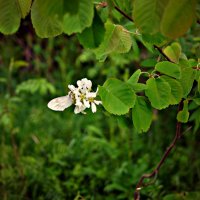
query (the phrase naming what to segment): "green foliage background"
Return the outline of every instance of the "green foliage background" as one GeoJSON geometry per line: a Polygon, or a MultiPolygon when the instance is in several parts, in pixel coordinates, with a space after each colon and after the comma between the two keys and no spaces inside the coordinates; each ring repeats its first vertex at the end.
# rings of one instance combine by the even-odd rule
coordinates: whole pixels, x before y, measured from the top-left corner
{"type": "MultiPolygon", "coordinates": [[[[74,115],[73,108],[69,108],[64,112],[54,112],[48,109],[46,105],[52,98],[66,94],[68,84],[75,84],[77,80],[86,77],[92,80],[95,88],[99,85],[103,85],[106,79],[113,77],[126,81],[142,65],[146,71],[155,64],[158,54],[147,41],[153,41],[153,36],[139,36],[128,38],[123,35],[129,50],[129,42],[130,38],[133,44],[128,54],[115,54],[123,40],[112,49],[115,53],[108,52],[107,45],[113,44],[106,35],[107,43],[102,43],[98,51],[93,53],[79,45],[90,35],[92,30],[88,30],[84,34],[68,36],[60,35],[54,38],[42,39],[37,37],[30,22],[30,15],[22,23],[18,32],[11,36],[0,35],[0,139],[1,145],[0,158],[0,199],[7,200],[71,200],[75,199],[94,200],[133,199],[133,194],[137,182],[143,173],[151,172],[159,161],[165,150],[174,137],[176,124],[177,106],[173,106],[161,111],[153,110],[153,122],[149,131],[145,134],[138,134],[131,120],[131,113],[128,113],[125,117],[110,115],[102,107],[98,107],[98,112],[94,114],[90,112],[85,115],[74,115]],[[104,63],[97,61],[94,53],[105,61],[104,63]]],[[[192,114],[191,121],[183,127],[183,136],[161,170],[154,184],[142,190],[141,200],[150,199],[199,199],[200,184],[199,135],[199,110],[191,111],[198,106],[194,103],[188,107],[192,114]]],[[[199,43],[198,27],[193,26],[185,36],[176,40],[181,44],[183,51],[188,57],[197,59],[199,55],[199,43]]],[[[111,14],[106,10],[102,12],[103,17],[109,14],[113,16],[114,20],[121,23],[135,32],[134,27],[115,11],[111,14]]],[[[115,30],[122,30],[120,25],[115,27],[108,22],[105,28],[114,30],[112,35],[116,36],[115,30]]],[[[119,0],[118,5],[128,12],[128,1],[123,5],[119,0]]],[[[91,41],[92,48],[98,46],[101,41],[91,41]]],[[[20,19],[25,17],[26,12],[18,20],[17,27],[20,19]]],[[[58,28],[58,33],[63,32],[58,28]]],[[[168,34],[169,30],[163,30],[168,34]]],[[[11,29],[15,31],[16,27],[11,29]]]]}

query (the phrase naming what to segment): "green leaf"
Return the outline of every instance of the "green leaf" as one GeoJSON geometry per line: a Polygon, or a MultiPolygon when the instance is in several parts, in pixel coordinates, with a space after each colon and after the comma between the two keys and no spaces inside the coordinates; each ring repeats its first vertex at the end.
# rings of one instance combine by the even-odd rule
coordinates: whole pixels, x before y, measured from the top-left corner
{"type": "Polygon", "coordinates": [[[196,98],[192,100],[194,101],[197,105],[200,105],[200,98],[196,98]]]}
{"type": "Polygon", "coordinates": [[[63,3],[62,1],[52,0],[34,0],[31,10],[31,17],[33,25],[38,36],[43,38],[52,37],[56,36],[62,33],[63,31],[62,25],[62,21],[63,3]]]}
{"type": "Polygon", "coordinates": [[[178,121],[183,123],[187,123],[189,118],[188,105],[188,100],[184,100],[183,104],[184,102],[183,110],[179,111],[177,115],[177,119],[178,121]]]}
{"type": "Polygon", "coordinates": [[[77,34],[79,41],[84,47],[85,48],[95,48],[99,46],[102,41],[104,37],[105,31],[104,24],[101,20],[98,14],[95,11],[95,14],[92,25],[91,27],[85,29],[82,33],[78,34],[77,34]]]}
{"type": "Polygon", "coordinates": [[[139,133],[142,132],[147,132],[150,127],[152,121],[152,117],[153,115],[151,106],[148,104],[147,100],[143,97],[137,96],[135,104],[132,110],[132,118],[134,126],[139,133]]]}
{"type": "Polygon", "coordinates": [[[134,84],[138,83],[139,78],[141,74],[141,70],[139,69],[135,71],[132,75],[127,81],[127,83],[129,83],[131,85],[136,85],[134,84]]]}
{"type": "Polygon", "coordinates": [[[13,68],[17,69],[23,67],[28,67],[29,65],[29,63],[25,61],[21,60],[16,60],[18,61],[14,61],[13,66],[13,68]]]}
{"type": "Polygon", "coordinates": [[[147,85],[142,83],[137,83],[133,85],[132,84],[132,89],[136,92],[140,92],[147,89],[147,85]]]}
{"type": "Polygon", "coordinates": [[[93,1],[89,0],[77,0],[74,2],[75,1],[70,2],[73,6],[77,8],[77,10],[76,10],[71,13],[65,13],[63,20],[63,30],[66,34],[70,35],[73,33],[80,33],[86,28],[91,26],[93,19],[94,14],[93,1]]]}
{"type": "Polygon", "coordinates": [[[16,89],[16,93],[18,94],[22,92],[33,93],[31,94],[37,93],[41,93],[39,94],[44,95],[48,93],[49,92],[53,94],[55,93],[55,87],[49,82],[45,79],[41,78],[36,78],[38,79],[30,79],[26,81],[25,81],[18,85],[16,89]]]}
{"type": "Polygon", "coordinates": [[[198,81],[200,77],[200,70],[194,70],[194,75],[195,73],[194,81],[195,79],[198,83],[198,81]]]}
{"type": "Polygon", "coordinates": [[[147,89],[145,90],[145,94],[149,99],[151,103],[152,107],[153,107],[160,110],[165,108],[169,106],[170,102],[171,89],[170,86],[164,79],[160,78],[151,78],[147,80],[146,85],[147,85],[147,89]]]}
{"type": "Polygon", "coordinates": [[[135,103],[136,96],[134,92],[131,89],[128,84],[121,81],[117,79],[108,79],[104,84],[103,86],[99,86],[99,92],[98,92],[101,98],[103,106],[109,112],[113,114],[120,115],[128,113],[129,109],[133,107],[135,103]]]}
{"type": "Polygon", "coordinates": [[[124,28],[120,25],[115,25],[108,21],[105,25],[106,31],[103,42],[100,45],[96,50],[95,53],[98,59],[105,60],[108,54],[113,52],[118,53],[125,53],[129,51],[131,47],[132,43],[132,40],[129,32],[124,28]]]}
{"type": "Polygon", "coordinates": [[[181,68],[181,78],[179,80],[182,86],[183,90],[183,97],[187,97],[187,96],[190,92],[192,88],[195,76],[194,71],[187,61],[185,60],[180,60],[179,64],[181,68]]]}
{"type": "Polygon", "coordinates": [[[163,79],[169,84],[171,88],[170,103],[170,104],[174,105],[179,103],[181,100],[183,96],[183,90],[181,85],[180,82],[174,79],[167,76],[161,76],[162,78],[163,79]]]}
{"type": "Polygon", "coordinates": [[[148,87],[146,85],[142,83],[138,83],[139,78],[141,74],[142,73],[140,69],[139,69],[135,71],[132,75],[127,81],[127,83],[131,85],[131,87],[135,92],[139,92],[144,90],[148,87]]]}
{"type": "Polygon", "coordinates": [[[167,42],[167,38],[164,36],[159,32],[158,33],[152,34],[148,34],[146,33],[142,34],[142,37],[144,41],[149,43],[149,44],[161,46],[165,44],[167,42]]]}
{"type": "Polygon", "coordinates": [[[178,37],[184,34],[189,28],[192,24],[195,18],[196,9],[195,11],[196,4],[196,0],[183,0],[179,1],[175,0],[169,0],[169,2],[167,5],[162,18],[161,25],[161,32],[166,36],[173,39],[178,37]]]}
{"type": "Polygon", "coordinates": [[[20,10],[21,14],[21,17],[24,18],[26,17],[29,12],[31,8],[32,0],[18,0],[20,10]]]}
{"type": "Polygon", "coordinates": [[[156,64],[155,69],[160,72],[169,76],[179,79],[181,77],[181,73],[180,66],[174,63],[172,63],[168,61],[162,61],[164,62],[160,62],[156,64]]]}
{"type": "Polygon", "coordinates": [[[168,2],[168,0],[135,0],[134,3],[133,12],[133,16],[136,26],[144,33],[153,34],[159,31],[160,27],[160,23],[165,7],[168,2]]]}
{"type": "Polygon", "coordinates": [[[169,194],[162,199],[164,200],[196,200],[200,198],[200,193],[198,192],[183,192],[185,193],[170,194],[169,194]]]}
{"type": "Polygon", "coordinates": [[[179,61],[179,59],[181,55],[181,47],[179,43],[175,42],[173,43],[169,46],[166,47],[163,51],[167,57],[169,57],[171,61],[175,62],[173,63],[178,63],[179,61]]]}
{"type": "Polygon", "coordinates": [[[18,29],[20,24],[21,14],[20,14],[18,6],[17,1],[11,0],[0,0],[0,32],[2,32],[4,34],[11,34],[15,33],[18,29]]]}
{"type": "Polygon", "coordinates": [[[154,67],[155,66],[157,62],[156,59],[147,59],[143,61],[139,64],[143,67],[148,67],[149,68],[150,67],[154,67]]]}

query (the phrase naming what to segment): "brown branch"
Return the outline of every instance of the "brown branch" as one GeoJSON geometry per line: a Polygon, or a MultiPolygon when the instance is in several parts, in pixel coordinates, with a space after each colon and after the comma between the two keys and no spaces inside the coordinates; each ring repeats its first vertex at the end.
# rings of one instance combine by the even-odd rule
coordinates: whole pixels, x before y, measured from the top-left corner
{"type": "Polygon", "coordinates": [[[167,61],[172,62],[168,56],[163,52],[161,48],[156,45],[153,45],[155,49],[157,49],[162,56],[163,54],[163,56],[167,61]]]}
{"type": "MultiPolygon", "coordinates": [[[[139,181],[136,186],[136,189],[134,195],[134,200],[140,200],[140,191],[142,188],[143,187],[147,186],[152,183],[150,183],[145,185],[143,183],[144,179],[149,179],[155,177],[158,173],[165,160],[166,160],[169,155],[171,151],[175,146],[178,140],[180,139],[181,135],[181,123],[177,121],[176,128],[176,133],[174,138],[172,142],[166,150],[161,159],[152,173],[148,174],[146,174],[142,175],[139,181]]],[[[114,8],[121,14],[130,21],[133,22],[134,22],[134,20],[118,7],[115,4],[114,8]]],[[[161,48],[156,45],[153,45],[155,49],[157,49],[159,52],[167,61],[172,62],[173,62],[162,50],[161,48]]],[[[183,99],[179,104],[178,109],[178,113],[181,109],[182,111],[183,103],[183,99]]],[[[108,5],[104,1],[102,5],[105,7],[108,5]]],[[[199,24],[199,21],[198,22],[199,24]]]]}
{"type": "Polygon", "coordinates": [[[135,21],[128,15],[118,7],[116,5],[114,6],[115,10],[116,10],[126,18],[130,21],[133,22],[135,21]]]}
{"type": "MultiPolygon", "coordinates": [[[[115,5],[114,6],[115,10],[117,11],[130,21],[133,22],[134,22],[133,18],[132,18],[123,11],[118,7],[115,5]]],[[[166,54],[164,54],[161,48],[155,45],[154,44],[154,48],[158,50],[159,51],[162,56],[163,54],[163,56],[167,61],[172,62],[166,54]]],[[[103,2],[100,4],[104,7],[108,6],[107,5],[107,2],[103,2]]]]}
{"type": "MultiPolygon", "coordinates": [[[[148,174],[146,174],[142,175],[136,186],[136,189],[134,195],[134,200],[140,200],[140,190],[144,187],[148,185],[143,185],[144,178],[145,179],[149,179],[154,177],[158,174],[159,170],[170,153],[171,151],[175,146],[177,142],[181,137],[181,123],[177,121],[176,128],[176,133],[174,138],[172,142],[166,150],[161,159],[152,173],[148,174]]],[[[182,111],[183,103],[183,99],[179,104],[178,109],[178,113],[181,109],[182,111]]]]}
{"type": "MultiPolygon", "coordinates": [[[[115,5],[114,4],[114,9],[117,11],[130,21],[133,22],[133,19],[118,7],[115,5]]],[[[106,2],[100,2],[96,4],[99,5],[97,6],[104,8],[108,6],[108,3],[106,2]]]]}

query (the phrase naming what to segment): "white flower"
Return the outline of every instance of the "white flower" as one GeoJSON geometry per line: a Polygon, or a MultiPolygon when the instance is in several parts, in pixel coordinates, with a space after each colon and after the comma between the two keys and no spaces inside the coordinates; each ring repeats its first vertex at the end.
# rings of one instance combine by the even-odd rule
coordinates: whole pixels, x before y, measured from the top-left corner
{"type": "Polygon", "coordinates": [[[89,80],[85,78],[81,80],[79,80],[77,81],[78,89],[83,93],[85,93],[91,90],[92,84],[93,83],[89,80]]]}
{"type": "Polygon", "coordinates": [[[73,85],[68,85],[68,87],[73,93],[76,89],[77,88],[73,85]]]}
{"type": "Polygon", "coordinates": [[[87,108],[83,105],[85,104],[78,104],[80,105],[76,105],[74,111],[75,114],[81,113],[85,114],[85,112],[82,112],[87,108]]]}
{"type": "Polygon", "coordinates": [[[95,113],[97,109],[96,106],[94,102],[92,102],[91,105],[91,109],[93,113],[95,113]]]}
{"type": "Polygon", "coordinates": [[[85,107],[90,108],[90,104],[88,100],[87,99],[83,99],[83,105],[84,103],[85,107]]]}
{"type": "Polygon", "coordinates": [[[67,96],[63,98],[64,97],[59,97],[54,100],[50,101],[51,103],[48,104],[48,107],[53,110],[62,111],[73,104],[75,105],[74,113],[76,114],[79,113],[87,114],[83,111],[87,108],[90,108],[90,106],[93,113],[97,111],[96,105],[98,105],[102,104],[102,102],[94,99],[97,97],[98,88],[96,92],[92,92],[92,82],[86,78],[84,78],[82,79],[77,81],[78,88],[73,85],[68,85],[69,91],[67,96]]]}
{"type": "Polygon", "coordinates": [[[98,88],[96,92],[90,92],[86,93],[86,97],[89,101],[91,104],[91,109],[93,113],[97,111],[96,105],[102,104],[102,102],[97,100],[95,100],[95,99],[97,95],[98,90],[98,88]]]}
{"type": "Polygon", "coordinates": [[[97,95],[97,93],[95,92],[87,92],[86,94],[86,98],[95,98],[97,95]]]}
{"type": "Polygon", "coordinates": [[[94,102],[97,106],[98,105],[102,104],[102,101],[94,100],[94,102]]]}
{"type": "Polygon", "coordinates": [[[91,102],[91,109],[94,114],[97,110],[96,105],[102,104],[102,102],[101,101],[93,100],[93,102],[91,102]]]}

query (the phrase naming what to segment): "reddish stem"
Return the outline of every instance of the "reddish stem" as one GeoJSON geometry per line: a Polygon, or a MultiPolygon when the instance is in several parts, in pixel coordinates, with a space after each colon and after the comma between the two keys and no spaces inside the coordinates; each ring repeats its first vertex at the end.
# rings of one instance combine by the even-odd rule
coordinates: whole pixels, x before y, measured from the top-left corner
{"type": "MultiPolygon", "coordinates": [[[[146,174],[142,175],[136,186],[136,189],[134,195],[134,200],[140,200],[140,192],[141,188],[145,186],[143,183],[144,179],[149,179],[154,177],[158,174],[159,170],[168,156],[171,151],[175,146],[177,142],[181,137],[181,123],[177,121],[176,128],[176,133],[174,138],[172,142],[166,150],[162,157],[160,161],[157,165],[155,169],[150,174],[146,174]]],[[[181,109],[182,111],[183,103],[183,99],[179,104],[178,109],[178,113],[181,109]]]]}

